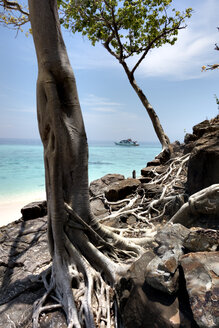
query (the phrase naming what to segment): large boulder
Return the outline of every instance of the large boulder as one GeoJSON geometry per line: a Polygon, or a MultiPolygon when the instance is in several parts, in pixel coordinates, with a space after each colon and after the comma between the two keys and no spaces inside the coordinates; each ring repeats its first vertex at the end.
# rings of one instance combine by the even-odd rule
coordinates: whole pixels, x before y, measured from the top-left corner
{"type": "Polygon", "coordinates": [[[183,242],[187,237],[189,233],[189,229],[180,224],[167,224],[160,230],[155,237],[155,241],[157,244],[156,250],[156,254],[152,260],[150,261],[145,269],[145,279],[148,284],[156,289],[166,293],[171,294],[175,293],[178,289],[179,272],[178,267],[179,263],[179,259],[183,254],[183,242]]]}
{"type": "Polygon", "coordinates": [[[45,201],[34,201],[36,202],[32,202],[24,206],[21,210],[22,216],[24,220],[28,220],[37,218],[45,216],[47,213],[47,202],[45,201]]]}
{"type": "Polygon", "coordinates": [[[124,328],[175,328],[190,328],[195,327],[191,313],[189,309],[189,305],[188,301],[180,291],[177,294],[171,295],[165,293],[152,287],[145,281],[146,269],[148,265],[153,259],[155,255],[151,250],[145,252],[131,267],[128,272],[126,278],[122,278],[118,287],[118,293],[120,301],[120,307],[124,328]]]}
{"type": "Polygon", "coordinates": [[[89,187],[90,193],[90,195],[93,197],[104,194],[105,191],[110,184],[126,179],[125,178],[123,175],[119,174],[107,174],[99,179],[95,180],[90,183],[90,189],[89,187]]]}
{"type": "Polygon", "coordinates": [[[219,252],[200,252],[196,253],[191,253],[183,256],[181,260],[181,264],[183,269],[188,293],[192,311],[195,319],[199,327],[206,328],[214,328],[219,327],[219,252]]]}
{"type": "Polygon", "coordinates": [[[219,183],[219,169],[218,171],[219,163],[219,129],[213,132],[205,133],[200,139],[196,141],[196,144],[193,150],[192,150],[188,165],[188,172],[187,187],[189,195],[196,193],[196,192],[216,183],[219,183]]]}
{"type": "Polygon", "coordinates": [[[108,201],[110,201],[114,202],[125,198],[129,195],[136,191],[136,190],[140,185],[141,184],[140,180],[136,179],[129,178],[124,180],[118,181],[110,185],[105,191],[105,195],[108,201]]]}

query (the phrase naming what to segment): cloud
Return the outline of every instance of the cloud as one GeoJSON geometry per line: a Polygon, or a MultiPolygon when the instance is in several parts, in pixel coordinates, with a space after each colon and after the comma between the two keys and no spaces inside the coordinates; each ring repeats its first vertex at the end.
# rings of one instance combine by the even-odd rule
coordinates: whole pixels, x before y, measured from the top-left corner
{"type": "Polygon", "coordinates": [[[117,112],[117,110],[123,106],[123,104],[115,102],[113,102],[106,98],[95,96],[97,95],[90,94],[81,99],[81,105],[90,111],[96,111],[106,113],[113,113],[117,112]]]}
{"type": "Polygon", "coordinates": [[[195,3],[193,17],[188,21],[188,25],[186,29],[179,31],[178,40],[174,46],[166,45],[158,49],[153,49],[146,59],[145,59],[136,73],[140,76],[163,77],[175,80],[185,80],[197,78],[203,78],[203,74],[201,72],[201,67],[205,64],[217,62],[218,54],[214,49],[214,45],[219,36],[218,32],[216,28],[218,19],[217,14],[219,10],[219,2],[215,0],[209,0],[202,3],[195,3]]]}
{"type": "MultiPolygon", "coordinates": [[[[219,0],[193,0],[190,3],[194,11],[192,16],[187,22],[188,25],[186,29],[179,31],[178,40],[174,46],[165,45],[158,49],[153,49],[142,63],[135,73],[142,77],[163,77],[174,80],[185,80],[197,78],[203,78],[204,74],[201,73],[201,67],[205,64],[217,62],[218,54],[214,49],[214,44],[218,41],[219,34],[216,28],[218,24],[219,0]]],[[[70,48],[70,58],[74,69],[98,69],[109,68],[118,69],[120,66],[112,56],[108,54],[101,44],[92,47],[87,39],[83,39],[79,34],[71,39],[71,47],[75,37],[75,42],[74,53],[70,48]]],[[[189,6],[186,0],[185,0],[179,4],[181,10],[189,6]]],[[[131,65],[136,61],[136,57],[132,57],[129,62],[131,65]]]]}

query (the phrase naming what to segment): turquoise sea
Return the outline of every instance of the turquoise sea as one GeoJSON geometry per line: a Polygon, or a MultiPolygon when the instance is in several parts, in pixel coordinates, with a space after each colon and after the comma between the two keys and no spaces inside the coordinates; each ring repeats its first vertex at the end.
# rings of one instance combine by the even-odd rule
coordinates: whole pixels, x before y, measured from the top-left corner
{"type": "MultiPolygon", "coordinates": [[[[39,192],[44,191],[44,178],[43,155],[43,148],[39,140],[4,139],[0,139],[0,201],[15,196],[17,197],[21,194],[25,194],[33,192],[39,192]]],[[[160,152],[161,148],[159,144],[140,143],[140,147],[132,147],[128,148],[114,145],[114,142],[89,142],[89,180],[90,182],[103,176],[109,173],[119,173],[125,175],[125,177],[130,177],[135,169],[137,176],[140,175],[140,170],[145,166],[147,162],[151,160],[160,152]]]]}

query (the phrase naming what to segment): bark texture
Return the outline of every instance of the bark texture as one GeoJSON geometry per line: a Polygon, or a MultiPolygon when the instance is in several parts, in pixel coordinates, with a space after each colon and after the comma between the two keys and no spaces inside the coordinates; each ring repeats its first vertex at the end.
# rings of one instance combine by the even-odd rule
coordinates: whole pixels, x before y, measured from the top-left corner
{"type": "Polygon", "coordinates": [[[49,247],[53,262],[51,272],[42,278],[47,292],[35,306],[33,317],[33,326],[37,327],[41,311],[48,310],[44,304],[48,296],[55,292],[55,299],[59,304],[51,305],[51,309],[62,306],[67,318],[68,328],[85,326],[90,327],[99,326],[102,317],[110,324],[110,311],[111,301],[109,292],[110,288],[107,283],[113,284],[118,276],[127,270],[127,266],[114,262],[98,248],[105,248],[106,254],[113,250],[113,245],[131,253],[133,258],[133,252],[140,253],[140,247],[128,243],[102,226],[93,218],[90,208],[88,182],[88,153],[87,140],[78,97],[75,78],[69,60],[60,29],[56,0],[29,0],[30,19],[38,63],[37,98],[37,112],[40,135],[44,146],[44,156],[47,200],[48,218],[48,233],[49,247]],[[97,294],[101,296],[101,306],[108,309],[107,313],[101,310],[97,294]],[[104,273],[104,281],[99,271],[104,273]],[[92,309],[95,308],[92,303],[96,304],[96,311],[92,309]],[[76,285],[75,291],[71,284],[76,285]]]}

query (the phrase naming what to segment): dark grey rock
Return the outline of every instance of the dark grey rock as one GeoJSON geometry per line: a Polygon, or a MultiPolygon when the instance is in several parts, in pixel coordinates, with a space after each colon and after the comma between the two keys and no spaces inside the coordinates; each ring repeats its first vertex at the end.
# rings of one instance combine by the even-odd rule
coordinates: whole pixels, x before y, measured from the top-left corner
{"type": "Polygon", "coordinates": [[[158,246],[156,249],[156,255],[149,263],[146,268],[146,273],[145,278],[147,283],[151,286],[160,291],[171,294],[175,293],[178,289],[178,284],[179,274],[178,267],[180,258],[183,254],[183,242],[189,233],[190,230],[179,224],[170,224],[168,223],[159,231],[155,237],[155,241],[157,242],[158,246]]]}
{"type": "Polygon", "coordinates": [[[90,195],[94,197],[95,196],[103,194],[109,185],[118,181],[124,180],[125,178],[123,175],[119,174],[107,174],[101,178],[93,181],[90,184],[90,189],[89,187],[90,193],[90,195]]]}
{"type": "Polygon", "coordinates": [[[14,327],[22,328],[31,327],[33,304],[35,300],[42,296],[45,290],[38,278],[40,273],[48,268],[51,264],[51,258],[48,250],[47,239],[47,217],[27,221],[21,220],[12,223],[7,226],[0,228],[0,287],[0,326],[5,328],[14,327]]]}
{"type": "Polygon", "coordinates": [[[120,303],[120,309],[124,327],[127,328],[171,328],[194,328],[198,326],[193,325],[193,320],[189,310],[189,304],[185,298],[182,308],[181,303],[181,298],[177,295],[170,295],[162,292],[154,288],[147,284],[144,278],[146,273],[146,268],[149,262],[154,258],[155,254],[150,250],[145,252],[131,267],[126,277],[121,279],[118,289],[117,287],[120,303]]]}
{"type": "Polygon", "coordinates": [[[196,136],[198,135],[187,133],[186,134],[184,138],[184,143],[187,144],[191,142],[196,141],[198,137],[196,136]]]}
{"type": "Polygon", "coordinates": [[[199,252],[197,253],[191,253],[183,256],[181,260],[181,264],[184,272],[186,282],[186,286],[188,293],[190,301],[192,311],[195,319],[199,327],[206,328],[214,328],[219,327],[219,252],[199,252]]]}
{"type": "Polygon", "coordinates": [[[105,191],[105,195],[107,199],[108,200],[114,202],[112,201],[117,201],[125,198],[129,195],[135,192],[138,187],[139,187],[141,183],[140,181],[141,180],[129,178],[131,179],[127,179],[115,182],[109,186],[107,188],[105,191]]]}
{"type": "Polygon", "coordinates": [[[24,220],[34,219],[37,218],[45,216],[47,213],[47,202],[45,201],[34,201],[36,202],[32,202],[24,206],[21,210],[22,216],[24,220]]]}
{"type": "Polygon", "coordinates": [[[158,166],[162,163],[161,162],[159,158],[155,158],[155,159],[147,163],[147,167],[154,166],[158,166]]]}
{"type": "Polygon", "coordinates": [[[219,169],[218,171],[219,163],[219,129],[212,133],[205,133],[202,138],[197,141],[195,147],[192,152],[188,164],[188,174],[187,185],[189,196],[211,185],[219,182],[219,169]]]}
{"type": "Polygon", "coordinates": [[[219,230],[208,229],[196,228],[191,228],[189,233],[187,237],[184,239],[183,244],[184,247],[191,252],[210,251],[214,251],[218,249],[219,247],[219,230]]]}

